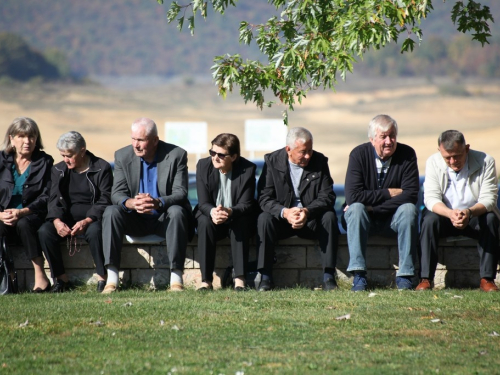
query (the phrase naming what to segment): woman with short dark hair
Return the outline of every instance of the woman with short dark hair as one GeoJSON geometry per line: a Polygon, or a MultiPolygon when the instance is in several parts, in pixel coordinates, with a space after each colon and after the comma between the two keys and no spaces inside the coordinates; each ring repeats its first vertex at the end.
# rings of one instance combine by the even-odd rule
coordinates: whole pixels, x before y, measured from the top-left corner
{"type": "Polygon", "coordinates": [[[43,147],[40,131],[36,122],[27,117],[20,117],[13,120],[7,130],[0,154],[0,242],[4,240],[9,243],[13,241],[21,242],[27,257],[33,264],[35,275],[35,281],[32,292],[38,293],[50,290],[50,282],[44,271],[44,260],[42,250],[38,241],[37,231],[43,223],[47,211],[50,183],[50,172],[54,158],[42,151],[43,147]]]}
{"type": "Polygon", "coordinates": [[[213,275],[215,264],[216,241],[229,236],[231,240],[232,257],[235,277],[234,282],[235,290],[240,291],[245,289],[245,278],[249,249],[249,239],[254,230],[256,224],[255,177],[255,164],[240,156],[240,145],[239,140],[234,134],[224,133],[217,136],[212,142],[212,146],[209,157],[199,160],[196,172],[196,179],[198,198],[198,204],[195,208],[195,216],[197,220],[198,248],[202,282],[198,290],[206,290],[213,289],[213,275]]]}

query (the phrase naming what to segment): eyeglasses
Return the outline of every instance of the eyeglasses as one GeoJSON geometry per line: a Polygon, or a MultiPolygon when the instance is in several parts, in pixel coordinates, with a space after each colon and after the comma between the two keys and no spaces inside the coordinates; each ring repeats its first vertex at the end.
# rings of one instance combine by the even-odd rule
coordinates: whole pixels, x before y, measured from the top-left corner
{"type": "Polygon", "coordinates": [[[209,150],[209,153],[211,157],[215,157],[217,155],[220,159],[224,159],[226,157],[231,155],[229,154],[218,153],[212,150],[209,150]]]}

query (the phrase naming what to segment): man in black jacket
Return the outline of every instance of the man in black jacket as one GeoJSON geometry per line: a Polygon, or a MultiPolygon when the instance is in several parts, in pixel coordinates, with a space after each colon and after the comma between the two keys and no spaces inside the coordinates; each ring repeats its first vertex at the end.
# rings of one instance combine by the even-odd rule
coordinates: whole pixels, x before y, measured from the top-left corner
{"type": "Polygon", "coordinates": [[[338,243],[338,228],[337,219],[334,211],[335,195],[328,165],[328,158],[313,150],[313,137],[307,129],[298,127],[290,129],[287,135],[285,147],[270,154],[265,155],[265,165],[259,183],[259,203],[263,212],[258,217],[258,268],[262,279],[256,288],[260,291],[269,291],[272,287],[272,270],[275,244],[277,240],[287,238],[296,235],[303,238],[318,239],[321,250],[324,274],[323,289],[327,291],[337,288],[335,277],[336,258],[338,243]]]}
{"type": "Polygon", "coordinates": [[[387,115],[378,115],[370,121],[368,132],[370,142],[358,146],[350,153],[345,185],[346,205],[344,209],[343,224],[347,231],[350,259],[347,271],[354,273],[353,291],[362,291],[366,289],[366,268],[365,257],[368,236],[372,234],[387,236],[398,236],[399,266],[396,275],[396,282],[398,289],[411,289],[414,272],[413,260],[416,254],[418,239],[418,212],[416,206],[419,188],[419,178],[416,154],[411,147],[396,142],[398,129],[396,121],[387,115]]]}

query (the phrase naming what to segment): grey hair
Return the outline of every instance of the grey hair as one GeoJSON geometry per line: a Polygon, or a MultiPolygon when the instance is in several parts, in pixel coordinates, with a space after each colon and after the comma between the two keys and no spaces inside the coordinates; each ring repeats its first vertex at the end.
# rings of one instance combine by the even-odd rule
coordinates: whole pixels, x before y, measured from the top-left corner
{"type": "Polygon", "coordinates": [[[368,135],[369,139],[374,139],[378,130],[385,132],[394,127],[397,137],[398,131],[398,127],[397,123],[394,119],[387,115],[382,114],[374,117],[370,122],[368,128],[368,135]]]}
{"type": "Polygon", "coordinates": [[[63,151],[70,151],[77,152],[85,148],[86,150],[86,144],[85,140],[82,135],[78,132],[74,131],[70,131],[61,135],[58,140],[56,146],[58,150],[63,151]]]}
{"type": "Polygon", "coordinates": [[[300,141],[301,143],[305,143],[309,141],[313,141],[313,137],[310,131],[302,127],[296,127],[290,129],[287,134],[286,141],[286,145],[291,148],[289,149],[294,149],[296,146],[296,141],[300,141]]]}
{"type": "Polygon", "coordinates": [[[447,151],[451,150],[455,147],[455,143],[460,144],[458,145],[463,146],[466,144],[464,136],[462,133],[456,130],[447,130],[440,134],[438,138],[438,148],[442,145],[445,150],[447,151]]]}
{"type": "Polygon", "coordinates": [[[136,129],[141,127],[145,129],[146,131],[146,136],[148,137],[152,136],[154,137],[158,137],[158,132],[157,127],[154,121],[148,118],[142,117],[144,118],[139,118],[134,121],[131,128],[136,129]]]}

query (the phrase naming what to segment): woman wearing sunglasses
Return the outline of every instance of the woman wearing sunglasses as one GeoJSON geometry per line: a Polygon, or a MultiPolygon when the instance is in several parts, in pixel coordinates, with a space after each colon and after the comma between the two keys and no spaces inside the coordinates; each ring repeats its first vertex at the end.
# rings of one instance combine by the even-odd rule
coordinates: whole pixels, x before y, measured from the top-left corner
{"type": "Polygon", "coordinates": [[[245,278],[249,249],[249,240],[254,231],[256,224],[256,202],[254,198],[255,186],[255,164],[240,156],[240,141],[234,134],[222,133],[215,138],[211,143],[210,157],[199,160],[196,171],[196,179],[198,198],[198,204],[193,211],[197,220],[198,248],[202,281],[199,290],[213,290],[213,274],[215,266],[216,241],[229,236],[231,241],[232,256],[234,271],[234,287],[236,291],[243,291],[245,287],[245,278]]]}

